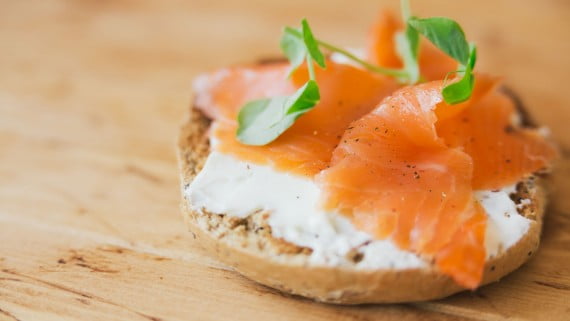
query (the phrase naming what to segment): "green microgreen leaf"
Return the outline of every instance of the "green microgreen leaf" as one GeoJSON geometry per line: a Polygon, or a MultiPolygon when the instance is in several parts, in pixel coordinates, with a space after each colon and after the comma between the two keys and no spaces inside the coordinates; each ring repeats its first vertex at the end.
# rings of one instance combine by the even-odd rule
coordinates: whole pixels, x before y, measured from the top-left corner
{"type": "Polygon", "coordinates": [[[286,27],[284,31],[280,42],[280,46],[283,52],[290,62],[291,64],[289,75],[293,72],[304,62],[307,52],[304,41],[299,37],[287,30],[289,29],[294,30],[300,32],[299,30],[291,29],[293,28],[286,27]]]}
{"type": "Polygon", "coordinates": [[[238,141],[248,145],[266,145],[278,137],[294,123],[296,119],[313,108],[320,99],[319,89],[315,79],[313,60],[325,69],[325,58],[319,48],[319,44],[312,32],[307,21],[303,18],[301,31],[286,26],[280,44],[282,50],[291,63],[289,75],[294,71],[306,60],[310,80],[290,97],[282,96],[251,101],[242,107],[238,115],[238,128],[236,134],[238,141]]]}
{"type": "Polygon", "coordinates": [[[470,54],[466,66],[464,66],[463,76],[460,80],[449,85],[443,88],[442,93],[444,99],[446,103],[451,104],[455,104],[463,102],[470,98],[474,88],[475,76],[474,78],[473,70],[476,62],[477,54],[475,45],[471,44],[470,47],[470,54]]]}
{"type": "Polygon", "coordinates": [[[264,145],[269,143],[278,137],[286,130],[293,125],[296,119],[313,108],[317,104],[320,99],[319,89],[315,80],[309,80],[304,86],[300,88],[291,96],[281,96],[248,102],[240,111],[238,115],[238,128],[236,134],[237,138],[241,143],[249,145],[264,145]]]}
{"type": "Polygon", "coordinates": [[[477,60],[477,49],[475,44],[474,43],[470,43],[469,46],[470,54],[469,59],[467,65],[467,67],[471,69],[473,71],[477,60]]]}
{"type": "Polygon", "coordinates": [[[287,115],[292,115],[298,117],[312,109],[320,100],[320,95],[319,88],[315,80],[310,80],[302,87],[296,91],[296,93],[289,97],[288,103],[290,107],[287,111],[287,115]]]}
{"type": "Polygon", "coordinates": [[[456,21],[442,17],[437,17],[421,19],[412,16],[408,21],[408,24],[431,41],[434,45],[463,65],[467,64],[469,57],[469,46],[466,40],[464,32],[456,21]]]}
{"type": "Polygon", "coordinates": [[[302,27],[303,39],[307,50],[312,59],[322,68],[326,67],[325,63],[325,59],[323,53],[319,50],[319,45],[312,32],[306,19],[302,19],[302,27]]]}

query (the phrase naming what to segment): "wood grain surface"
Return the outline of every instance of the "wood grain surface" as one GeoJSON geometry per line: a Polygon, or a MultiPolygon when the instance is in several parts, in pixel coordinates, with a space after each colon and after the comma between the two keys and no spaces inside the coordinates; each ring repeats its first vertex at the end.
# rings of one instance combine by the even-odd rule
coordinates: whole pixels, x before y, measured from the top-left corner
{"type": "Polygon", "coordinates": [[[536,120],[549,126],[562,151],[562,158],[550,180],[551,198],[541,248],[530,262],[498,283],[438,301],[409,305],[329,306],[283,295],[244,279],[205,254],[185,230],[178,208],[179,190],[174,148],[175,137],[191,100],[190,82],[199,72],[279,53],[277,43],[281,28],[308,16],[317,34],[345,46],[362,46],[367,28],[382,5],[397,6],[397,1],[225,0],[153,1],[131,0],[0,0],[0,320],[22,321],[43,320],[431,320],[570,320],[570,134],[569,63],[570,2],[566,0],[541,0],[461,1],[447,0],[413,1],[416,14],[452,16],[461,22],[470,38],[479,43],[479,69],[503,75],[507,84],[518,91],[536,120]]]}

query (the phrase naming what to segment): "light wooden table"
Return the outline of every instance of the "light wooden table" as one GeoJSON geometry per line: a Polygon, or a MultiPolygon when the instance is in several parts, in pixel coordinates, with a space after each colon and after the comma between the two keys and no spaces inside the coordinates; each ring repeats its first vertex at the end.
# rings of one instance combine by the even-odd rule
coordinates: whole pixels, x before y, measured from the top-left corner
{"type": "Polygon", "coordinates": [[[570,182],[570,109],[569,62],[570,2],[563,0],[414,1],[414,11],[421,15],[447,15],[459,20],[480,49],[479,69],[505,75],[507,83],[520,93],[537,120],[550,126],[564,156],[552,178],[552,198],[540,251],[527,265],[497,284],[439,301],[421,304],[351,307],[329,306],[283,295],[244,279],[205,254],[186,232],[178,210],[179,194],[174,148],[175,136],[191,100],[190,81],[198,72],[278,53],[277,43],[282,25],[297,23],[303,15],[309,18],[317,34],[342,45],[361,46],[368,26],[373,20],[380,1],[236,0],[227,1],[47,0],[28,1],[0,0],[0,320],[285,320],[450,320],[465,319],[570,320],[570,182]]]}

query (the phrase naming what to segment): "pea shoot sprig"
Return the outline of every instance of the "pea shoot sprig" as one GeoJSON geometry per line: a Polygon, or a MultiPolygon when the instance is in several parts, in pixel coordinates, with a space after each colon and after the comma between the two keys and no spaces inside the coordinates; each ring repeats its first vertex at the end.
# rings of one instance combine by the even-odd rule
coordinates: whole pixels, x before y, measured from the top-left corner
{"type": "Polygon", "coordinates": [[[264,145],[273,141],[294,124],[298,118],[313,108],[320,100],[319,88],[315,76],[315,64],[322,68],[326,68],[326,59],[320,48],[341,54],[369,71],[393,77],[402,83],[416,84],[421,78],[418,60],[421,34],[441,50],[459,63],[459,69],[453,72],[462,77],[458,80],[447,85],[447,77],[441,94],[447,104],[456,104],[469,99],[474,87],[474,78],[473,71],[476,60],[476,46],[466,41],[465,34],[457,22],[445,17],[419,18],[410,15],[408,0],[402,0],[402,13],[406,28],[395,35],[396,49],[403,62],[403,68],[399,69],[387,68],[368,63],[347,51],[315,37],[306,19],[302,20],[300,29],[285,27],[280,44],[283,52],[290,62],[291,66],[289,75],[306,62],[309,80],[293,94],[289,96],[278,96],[250,101],[243,106],[238,115],[237,139],[243,144],[252,145],[264,145]]]}

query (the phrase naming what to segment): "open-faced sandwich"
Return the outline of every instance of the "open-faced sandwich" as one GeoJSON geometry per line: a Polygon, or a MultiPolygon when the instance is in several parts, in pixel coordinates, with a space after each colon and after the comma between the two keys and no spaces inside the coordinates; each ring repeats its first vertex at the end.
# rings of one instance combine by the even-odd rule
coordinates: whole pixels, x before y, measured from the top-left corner
{"type": "Polygon", "coordinates": [[[300,28],[285,28],[281,46],[287,59],[226,68],[199,76],[194,82],[195,100],[179,141],[184,216],[194,236],[224,262],[251,279],[277,289],[321,301],[347,304],[414,301],[438,298],[496,281],[525,262],[538,247],[545,201],[542,179],[557,151],[545,136],[547,132],[531,123],[498,77],[475,72],[476,49],[455,21],[445,18],[420,18],[410,15],[406,0],[402,2],[403,19],[385,11],[373,29],[367,49],[359,53],[350,52],[316,38],[305,19],[300,28]]]}

